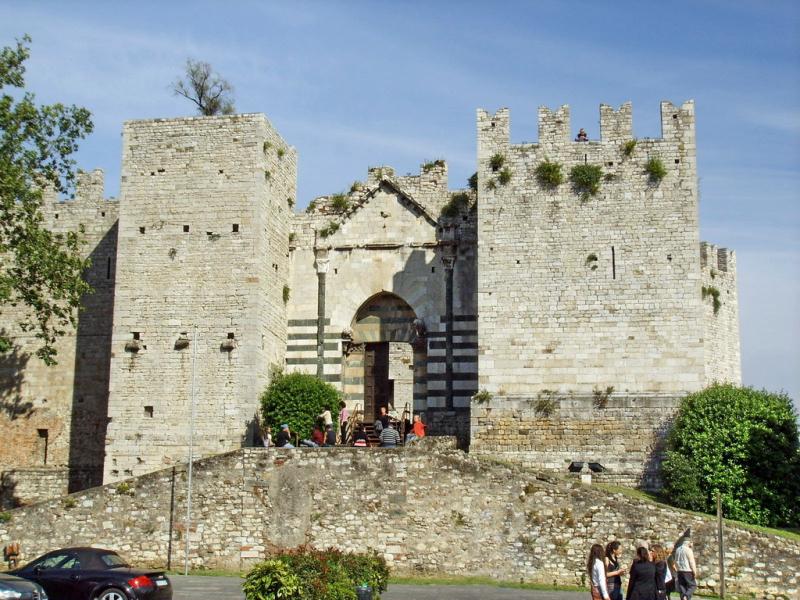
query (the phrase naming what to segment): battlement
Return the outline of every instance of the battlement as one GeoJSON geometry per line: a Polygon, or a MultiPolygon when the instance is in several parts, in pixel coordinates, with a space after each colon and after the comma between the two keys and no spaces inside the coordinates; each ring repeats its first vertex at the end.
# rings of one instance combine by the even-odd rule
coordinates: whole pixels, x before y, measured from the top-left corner
{"type": "Polygon", "coordinates": [[[81,224],[88,228],[110,223],[118,219],[119,205],[118,198],[104,198],[104,172],[100,169],[95,169],[90,172],[79,171],[76,179],[74,198],[66,200],[59,199],[57,191],[51,188],[45,192],[42,210],[48,224],[53,229],[75,229],[81,224]]]}
{"type": "Polygon", "coordinates": [[[700,249],[701,267],[716,270],[723,273],[735,273],[736,260],[734,251],[727,248],[720,248],[708,242],[701,242],[700,249]]]}
{"type": "MultiPolygon", "coordinates": [[[[563,105],[554,111],[545,105],[538,108],[538,145],[553,148],[567,146],[574,142],[574,133],[571,128],[570,111],[569,105],[563,105]]],[[[659,141],[671,142],[686,141],[685,136],[694,136],[695,120],[694,101],[690,100],[677,107],[669,101],[662,101],[660,107],[662,136],[659,141]]],[[[477,110],[477,122],[479,155],[483,155],[482,148],[488,151],[510,146],[510,118],[509,109],[504,108],[499,110],[493,115],[482,109],[477,110]]],[[[600,104],[600,143],[617,144],[625,140],[634,139],[631,102],[625,102],[616,111],[611,105],[600,104]]],[[[599,143],[596,139],[589,143],[599,143]]]]}

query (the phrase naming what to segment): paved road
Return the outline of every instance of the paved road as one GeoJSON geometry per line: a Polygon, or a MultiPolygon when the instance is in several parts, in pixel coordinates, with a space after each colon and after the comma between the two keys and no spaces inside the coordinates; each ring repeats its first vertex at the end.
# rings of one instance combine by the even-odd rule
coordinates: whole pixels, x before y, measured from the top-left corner
{"type": "MultiPolygon", "coordinates": [[[[585,600],[589,593],[563,592],[553,592],[479,586],[391,585],[388,591],[382,595],[382,600],[585,600]]],[[[242,600],[241,579],[229,577],[187,576],[170,575],[174,590],[173,600],[242,600]]]]}

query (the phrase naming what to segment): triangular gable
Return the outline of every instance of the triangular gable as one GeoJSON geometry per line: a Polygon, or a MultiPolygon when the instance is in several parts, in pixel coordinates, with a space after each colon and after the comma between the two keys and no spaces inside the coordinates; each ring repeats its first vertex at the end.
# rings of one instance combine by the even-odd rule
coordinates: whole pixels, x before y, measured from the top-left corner
{"type": "Polygon", "coordinates": [[[363,239],[365,243],[372,244],[388,243],[392,245],[406,242],[429,243],[435,240],[437,220],[433,218],[427,208],[406,192],[396,182],[384,177],[363,193],[348,212],[337,217],[333,215],[321,232],[336,224],[335,229],[325,236],[329,243],[353,236],[352,242],[363,239]],[[403,212],[398,214],[391,206],[386,206],[387,214],[383,212],[383,207],[372,203],[383,189],[383,197],[389,196],[397,202],[403,212]],[[401,230],[389,229],[376,226],[389,216],[401,230]],[[364,223],[359,222],[360,215],[364,215],[364,223]],[[368,214],[374,210],[378,212],[374,215],[368,214]]]}

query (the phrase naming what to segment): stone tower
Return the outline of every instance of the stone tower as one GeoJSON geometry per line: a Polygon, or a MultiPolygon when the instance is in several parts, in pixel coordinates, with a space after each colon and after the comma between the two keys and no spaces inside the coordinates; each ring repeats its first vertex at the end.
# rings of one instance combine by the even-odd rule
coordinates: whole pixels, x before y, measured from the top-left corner
{"type": "Polygon", "coordinates": [[[194,388],[194,455],[199,456],[231,450],[245,443],[257,413],[258,397],[267,382],[270,365],[282,365],[286,344],[286,313],[283,291],[288,279],[288,207],[294,201],[296,181],[296,153],[282,139],[263,115],[245,115],[128,122],[124,127],[118,255],[105,464],[105,482],[145,473],[186,459],[192,423],[192,392],[194,388]]]}

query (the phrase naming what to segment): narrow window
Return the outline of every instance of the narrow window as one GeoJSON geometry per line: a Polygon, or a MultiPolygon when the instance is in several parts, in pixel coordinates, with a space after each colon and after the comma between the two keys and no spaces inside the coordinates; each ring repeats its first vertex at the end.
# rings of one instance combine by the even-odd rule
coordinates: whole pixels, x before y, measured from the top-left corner
{"type": "Polygon", "coordinates": [[[612,255],[612,278],[616,280],[616,270],[615,253],[615,249],[612,245],[611,249],[612,255]]]}
{"type": "Polygon", "coordinates": [[[55,213],[54,217],[56,218],[54,219],[58,219],[59,217],[59,213],[55,213]]]}
{"type": "Polygon", "coordinates": [[[140,332],[133,331],[132,334],[134,340],[140,340],[140,332]]]}
{"type": "Polygon", "coordinates": [[[101,214],[102,217],[105,217],[106,215],[105,211],[102,211],[101,214]]]}
{"type": "Polygon", "coordinates": [[[37,429],[38,437],[39,441],[38,444],[43,461],[42,464],[46,465],[48,456],[48,442],[49,434],[48,429],[37,429]]]}
{"type": "Polygon", "coordinates": [[[235,338],[234,332],[229,332],[227,335],[227,339],[234,339],[234,336],[235,338]]]}
{"type": "Polygon", "coordinates": [[[431,267],[431,273],[435,273],[435,267],[431,267]]]}
{"type": "Polygon", "coordinates": [[[154,414],[153,406],[144,406],[144,413],[146,417],[152,418],[154,414]]]}
{"type": "Polygon", "coordinates": [[[239,224],[233,224],[232,227],[232,232],[234,233],[238,233],[239,231],[239,224]]]}
{"type": "Polygon", "coordinates": [[[188,233],[190,230],[190,226],[188,225],[183,225],[183,231],[184,233],[188,233]]]}
{"type": "Polygon", "coordinates": [[[111,274],[111,257],[109,256],[107,257],[107,261],[106,278],[110,280],[111,274]]]}
{"type": "Polygon", "coordinates": [[[141,234],[145,234],[145,227],[139,227],[139,233],[141,234]]]}

